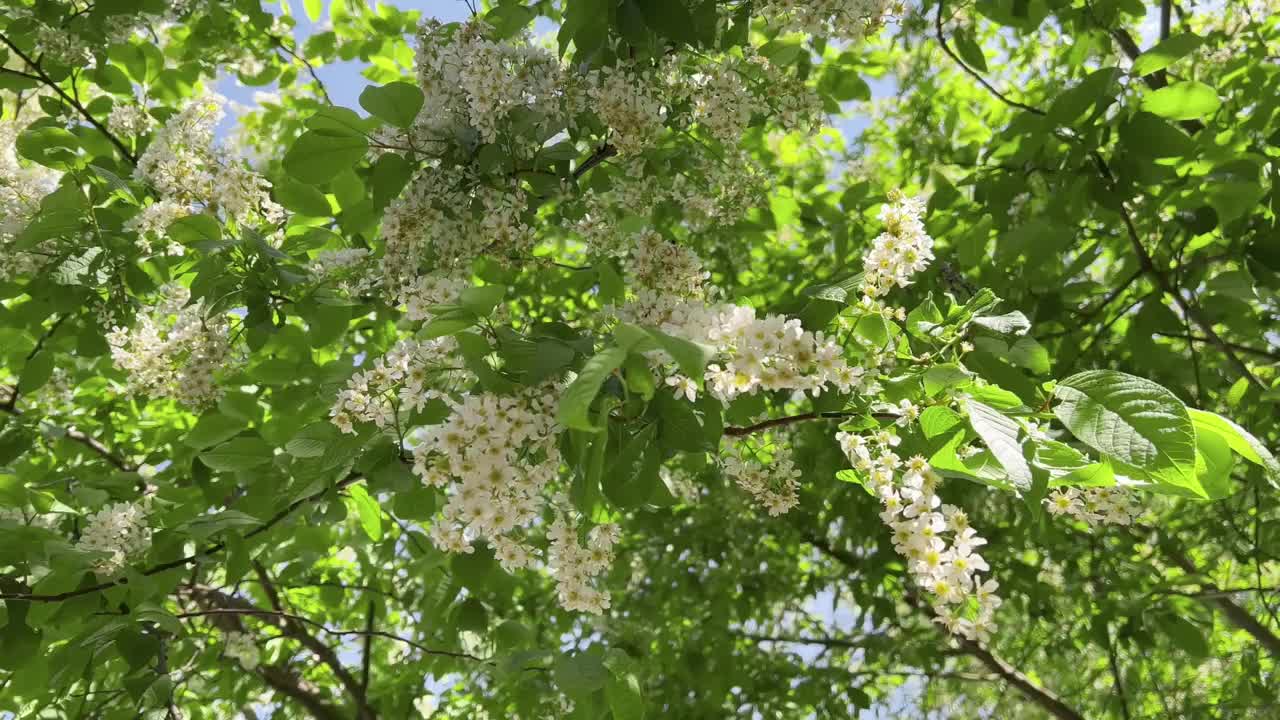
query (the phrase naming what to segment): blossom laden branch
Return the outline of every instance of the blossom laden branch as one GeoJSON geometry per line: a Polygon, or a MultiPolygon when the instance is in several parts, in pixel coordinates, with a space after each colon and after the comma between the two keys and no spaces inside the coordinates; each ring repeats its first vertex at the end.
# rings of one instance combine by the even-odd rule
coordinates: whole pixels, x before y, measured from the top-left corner
{"type": "MultiPolygon", "coordinates": [[[[293,501],[258,527],[242,536],[242,540],[247,540],[265,532],[281,522],[302,506],[318,500],[361,479],[361,475],[352,473],[331,486],[293,501]]],[[[122,577],[117,579],[59,593],[44,594],[4,592],[0,593],[0,600],[22,600],[36,602],[58,602],[128,584],[128,577],[122,577]]],[[[158,564],[140,572],[146,578],[163,572],[193,564],[226,548],[226,542],[218,542],[196,552],[178,559],[158,564]]]]}
{"type": "Polygon", "coordinates": [[[66,93],[57,82],[50,77],[38,63],[27,55],[12,42],[7,36],[0,34],[0,41],[11,50],[33,70],[40,81],[51,89],[72,107],[107,138],[120,152],[130,165],[137,165],[138,159],[121,140],[117,137],[102,123],[93,116],[77,99],[66,93]]]}

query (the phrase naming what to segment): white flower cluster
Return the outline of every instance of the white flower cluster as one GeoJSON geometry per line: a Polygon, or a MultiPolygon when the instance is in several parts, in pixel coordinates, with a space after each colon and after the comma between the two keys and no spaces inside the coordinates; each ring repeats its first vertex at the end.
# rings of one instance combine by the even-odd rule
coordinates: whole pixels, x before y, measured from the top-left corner
{"type": "MultiPolygon", "coordinates": [[[[35,215],[43,198],[55,189],[62,173],[39,165],[21,163],[16,153],[16,139],[28,126],[29,114],[21,111],[24,106],[13,103],[11,93],[0,93],[0,102],[7,108],[19,107],[17,116],[0,121],[0,282],[37,272],[56,255],[50,241],[45,241],[33,248],[18,250],[10,246],[35,215]]],[[[33,101],[25,107],[38,106],[33,101]]]]}
{"type": "Polygon", "coordinates": [[[514,184],[505,191],[477,184],[477,180],[461,169],[429,166],[419,171],[402,194],[387,208],[382,225],[385,252],[382,263],[385,284],[390,292],[397,293],[421,274],[424,262],[440,272],[454,273],[482,253],[517,255],[527,252],[533,241],[533,230],[524,222],[525,202],[524,194],[514,184]]]}
{"type": "Polygon", "coordinates": [[[498,135],[498,124],[519,107],[528,110],[539,128],[565,127],[581,107],[581,93],[575,91],[575,84],[552,52],[532,45],[523,36],[515,42],[495,42],[484,38],[490,27],[481,20],[472,20],[454,28],[429,18],[419,27],[416,54],[418,83],[425,95],[423,110],[416,121],[415,134],[429,140],[462,127],[475,128],[485,142],[494,142],[498,135]]]}
{"type": "Polygon", "coordinates": [[[171,199],[163,199],[147,205],[137,214],[124,223],[124,230],[138,233],[137,246],[144,251],[152,248],[163,249],[164,254],[172,256],[182,256],[186,249],[180,244],[166,238],[167,227],[178,219],[189,215],[191,211],[189,206],[171,199]]]}
{"type": "Polygon", "coordinates": [[[321,249],[309,262],[307,268],[308,272],[314,279],[334,282],[336,286],[351,296],[359,296],[376,287],[379,280],[371,270],[370,251],[364,248],[321,249]]]}
{"type": "Polygon", "coordinates": [[[758,103],[747,87],[739,71],[726,62],[711,67],[695,81],[696,89],[692,94],[694,120],[710,135],[727,146],[736,146],[740,141],[758,103]]]}
{"type": "Polygon", "coordinates": [[[85,526],[76,546],[77,550],[99,553],[106,553],[107,557],[98,559],[94,565],[94,572],[103,577],[115,576],[128,564],[129,560],[147,551],[151,545],[151,532],[146,520],[146,510],[141,504],[119,502],[105,507],[87,517],[85,526]]]}
{"type": "Polygon", "coordinates": [[[430,399],[443,397],[442,392],[432,386],[456,380],[461,372],[452,369],[456,344],[452,338],[445,337],[425,341],[403,340],[383,356],[376,359],[370,369],[355,373],[339,393],[330,413],[331,420],[343,433],[355,433],[354,424],[369,421],[381,429],[396,427],[402,413],[411,413],[424,407],[430,399]]]}
{"type": "Polygon", "coordinates": [[[144,106],[132,103],[121,102],[114,105],[107,119],[108,130],[115,135],[123,137],[138,137],[148,132],[155,123],[144,106]]]}
{"type": "Polygon", "coordinates": [[[710,277],[710,273],[703,270],[701,259],[687,248],[668,241],[656,232],[649,230],[636,235],[630,255],[627,270],[634,282],[647,290],[663,295],[673,295],[681,297],[694,297],[703,294],[703,283],[710,277]]]}
{"type": "Polygon", "coordinates": [[[466,279],[461,277],[452,277],[440,275],[425,275],[419,277],[401,293],[398,302],[405,305],[408,319],[415,322],[429,320],[432,316],[432,307],[455,302],[463,291],[472,284],[466,279]]]}
{"type": "Polygon", "coordinates": [[[214,142],[214,129],[223,115],[222,100],[213,94],[191,100],[187,106],[170,118],[154,136],[151,143],[139,159],[135,174],[138,179],[150,183],[163,198],[187,205],[198,204],[224,212],[227,218],[241,225],[254,225],[261,222],[276,226],[284,220],[284,210],[270,198],[270,183],[214,142]]]}
{"type": "Polygon", "coordinates": [[[537,551],[512,538],[512,533],[537,518],[543,505],[542,491],[557,475],[561,459],[556,444],[558,427],[555,421],[556,398],[553,386],[529,389],[519,395],[505,396],[488,393],[464,395],[461,400],[449,400],[453,412],[444,423],[425,429],[421,443],[414,448],[414,470],[428,485],[446,489],[450,496],[431,532],[433,543],[447,552],[472,552],[472,541],[478,537],[489,538],[503,567],[509,570],[529,566],[537,551]]]}
{"type": "MultiPolygon", "coordinates": [[[[847,392],[864,382],[862,368],[846,364],[840,346],[822,334],[805,330],[799,320],[771,314],[759,319],[753,308],[725,303],[708,304],[699,297],[706,294],[701,285],[707,276],[695,254],[666,242],[654,233],[640,237],[626,269],[637,288],[634,299],[613,311],[622,321],[655,326],[667,333],[715,348],[716,363],[708,365],[706,379],[709,393],[724,402],[759,391],[796,390],[818,396],[828,384],[847,392]]],[[[696,398],[696,387],[681,375],[667,381],[690,400],[696,398]]]]}
{"type": "Polygon", "coordinates": [[[771,26],[779,28],[781,32],[799,32],[824,37],[832,37],[847,40],[860,40],[879,30],[892,10],[901,3],[896,0],[765,0],[755,7],[771,26]]]}
{"type": "Polygon", "coordinates": [[[1091,525],[1106,524],[1131,525],[1142,515],[1145,509],[1136,499],[1133,492],[1123,488],[1113,487],[1073,487],[1056,490],[1044,499],[1050,513],[1054,515],[1066,515],[1091,525]]]}
{"type": "Polygon", "coordinates": [[[867,477],[866,485],[884,505],[880,517],[892,530],[894,548],[908,560],[908,567],[918,586],[930,595],[937,620],[951,632],[973,640],[987,641],[996,627],[994,615],[1002,600],[996,593],[999,583],[993,579],[983,580],[980,573],[989,570],[988,563],[974,550],[987,543],[969,524],[968,516],[958,507],[943,504],[936,491],[942,479],[922,456],[915,456],[904,462],[893,450],[900,438],[888,430],[882,430],[870,437],[846,432],[837,433],[836,439],[853,466],[867,477]]]}
{"type": "MultiPolygon", "coordinates": [[[[564,507],[557,507],[557,514],[547,533],[549,543],[549,563],[555,575],[560,604],[567,610],[601,614],[610,607],[611,597],[608,591],[593,587],[594,579],[607,570],[613,562],[615,546],[620,538],[620,528],[614,524],[597,525],[588,531],[586,545],[579,543],[579,530],[570,510],[564,507]]],[[[559,505],[568,505],[562,501],[559,505]]]]}
{"type": "Polygon", "coordinates": [[[721,459],[723,474],[749,494],[773,516],[784,514],[798,504],[798,482],[801,472],[795,465],[790,446],[775,442],[739,441],[731,445],[729,454],[721,459]]]}
{"type": "Polygon", "coordinates": [[[118,368],[128,373],[131,390],[171,398],[191,407],[205,406],[217,400],[223,394],[214,379],[233,363],[228,320],[224,316],[208,314],[202,300],[190,305],[190,290],[171,283],[161,288],[162,300],[146,315],[141,315],[133,328],[115,327],[107,335],[113,361],[118,368]]]}
{"type": "Polygon", "coordinates": [[[640,153],[654,144],[660,136],[666,120],[666,110],[656,92],[658,81],[653,71],[614,65],[592,72],[589,93],[593,111],[611,129],[610,142],[622,156],[640,153]]]}
{"type": "Polygon", "coordinates": [[[245,670],[253,671],[261,662],[261,652],[249,633],[230,631],[224,634],[225,656],[237,660],[245,670]]]}
{"type": "Polygon", "coordinates": [[[869,305],[874,305],[895,286],[904,287],[910,284],[913,275],[925,269],[933,258],[933,240],[927,233],[921,219],[926,208],[921,198],[910,198],[894,190],[880,212],[879,219],[885,226],[885,232],[878,236],[863,259],[863,286],[864,301],[869,305]]]}

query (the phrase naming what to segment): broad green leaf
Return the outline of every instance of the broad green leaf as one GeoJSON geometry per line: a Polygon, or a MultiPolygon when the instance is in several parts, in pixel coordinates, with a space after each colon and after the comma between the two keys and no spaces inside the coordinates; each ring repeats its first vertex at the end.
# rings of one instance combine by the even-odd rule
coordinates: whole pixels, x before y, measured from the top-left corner
{"type": "Polygon", "coordinates": [[[361,527],[367,536],[375,542],[382,539],[382,512],[377,500],[372,497],[362,485],[354,484],[347,487],[348,496],[358,515],[361,527]]]}
{"type": "Polygon", "coordinates": [[[394,82],[380,87],[371,86],[362,91],[359,98],[360,105],[373,115],[397,127],[408,128],[412,125],[423,105],[424,97],[421,89],[416,85],[406,82],[394,82]]]}
{"type": "Polygon", "coordinates": [[[1212,114],[1221,104],[1218,94],[1211,86],[1195,81],[1184,81],[1175,83],[1145,95],[1142,104],[1143,109],[1158,116],[1174,120],[1186,120],[1202,118],[1212,114]]]}
{"type": "Polygon", "coordinates": [[[602,350],[587,361],[579,372],[578,376],[562,394],[558,411],[558,418],[565,427],[592,432],[602,430],[592,424],[589,417],[590,406],[606,378],[621,366],[628,353],[628,348],[614,346],[602,350]]]}
{"type": "Polygon", "coordinates": [[[220,471],[233,471],[247,469],[270,463],[274,455],[273,449],[261,439],[256,437],[243,437],[233,439],[200,454],[199,459],[209,468],[220,471]]]}
{"type": "Polygon", "coordinates": [[[1164,39],[1143,53],[1135,59],[1132,68],[1133,74],[1139,76],[1147,75],[1163,69],[1185,56],[1200,46],[1203,42],[1203,38],[1192,33],[1182,33],[1164,39]]]}
{"type": "Polygon", "coordinates": [[[1008,474],[1009,483],[1020,490],[1029,490],[1032,485],[1032,472],[1024,455],[1020,438],[1021,428],[1017,421],[980,402],[970,399],[964,403],[972,427],[1008,474]]]}
{"type": "Polygon", "coordinates": [[[328,200],[325,195],[311,185],[298,182],[289,178],[282,178],[273,184],[276,200],[287,209],[300,214],[316,217],[329,216],[333,211],[328,200]]]}
{"type": "Polygon", "coordinates": [[[167,233],[170,239],[182,245],[204,249],[213,249],[222,245],[222,227],[220,222],[210,214],[200,213],[177,219],[168,226],[167,233]]]}
{"type": "Polygon", "coordinates": [[[212,446],[232,438],[248,426],[242,418],[231,417],[215,411],[210,411],[201,416],[195,425],[183,439],[183,443],[191,448],[201,449],[212,446]]]}
{"type": "Polygon", "coordinates": [[[1188,411],[1197,434],[1213,433],[1221,437],[1231,449],[1249,461],[1262,467],[1265,476],[1274,487],[1280,487],[1280,461],[1254,436],[1230,420],[1210,412],[1189,408],[1188,411]]]}
{"type": "Polygon", "coordinates": [[[369,144],[363,135],[340,134],[308,129],[290,147],[283,160],[284,169],[295,179],[304,183],[319,184],[331,179],[343,171],[356,165],[363,159],[369,144]]]}
{"type": "Polygon", "coordinates": [[[1079,439],[1098,451],[1158,477],[1162,481],[1202,493],[1195,478],[1195,431],[1186,407],[1176,396],[1156,383],[1117,371],[1097,370],[1076,374],[1058,383],[1053,394],[1060,402],[1054,409],[1055,415],[1079,439]]]}

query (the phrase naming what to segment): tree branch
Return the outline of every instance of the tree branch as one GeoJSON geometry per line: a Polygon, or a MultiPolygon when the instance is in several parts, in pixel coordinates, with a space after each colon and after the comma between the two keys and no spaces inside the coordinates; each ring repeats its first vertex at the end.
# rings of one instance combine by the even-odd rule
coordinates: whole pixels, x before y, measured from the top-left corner
{"type": "MultiPolygon", "coordinates": [[[[255,560],[253,566],[275,611],[265,611],[253,605],[249,600],[201,586],[193,587],[187,590],[205,610],[201,614],[225,614],[221,610],[237,610],[239,614],[261,616],[281,630],[287,636],[296,640],[329,668],[334,676],[355,702],[360,720],[373,720],[376,716],[368,705],[361,687],[340,660],[334,650],[305,629],[307,624],[324,626],[297,615],[286,612],[263,566],[255,560]]],[[[178,618],[193,617],[188,613],[182,613],[178,618]]]]}
{"type": "MultiPolygon", "coordinates": [[[[329,493],[334,492],[361,479],[361,475],[353,473],[329,487],[294,501],[273,516],[262,525],[245,534],[242,539],[249,539],[265,532],[285,519],[301,506],[320,499],[329,493]]],[[[0,593],[0,600],[23,600],[37,602],[57,602],[127,584],[129,579],[123,577],[112,581],[100,583],[79,589],[52,594],[12,593],[0,593]]],[[[205,557],[223,550],[227,546],[223,541],[184,557],[155,565],[141,572],[143,576],[152,576],[173,569],[192,564],[205,557]]]]}
{"type": "MultiPolygon", "coordinates": [[[[980,661],[997,676],[1019,690],[1026,699],[1060,720],[1085,720],[1084,716],[1066,704],[1053,692],[1040,686],[980,643],[958,636],[951,636],[958,644],[961,651],[980,661]]],[[[852,570],[856,570],[861,563],[849,553],[835,549],[822,537],[806,533],[805,540],[816,549],[852,570]]],[[[907,602],[911,607],[919,609],[918,601],[908,596],[907,602]]]]}
{"type": "Polygon", "coordinates": [[[269,610],[249,608],[213,608],[205,610],[188,612],[176,615],[179,619],[215,615],[273,616],[277,616],[299,621],[315,627],[320,631],[335,636],[363,636],[370,635],[396,641],[414,648],[428,655],[463,659],[486,664],[493,664],[477,656],[468,653],[430,648],[408,638],[381,631],[348,630],[330,628],[318,622],[305,617],[269,610]]]}
{"type": "Polygon", "coordinates": [[[1042,109],[1010,99],[1000,92],[979,73],[970,67],[951,49],[944,36],[942,17],[945,5],[945,0],[939,0],[935,19],[935,33],[940,45],[945,53],[964,71],[972,77],[995,97],[1007,105],[1027,111],[1042,116],[1046,114],[1042,109]]]}
{"type": "Polygon", "coordinates": [[[616,148],[609,144],[603,144],[595,152],[576,167],[572,174],[573,179],[577,180],[589,170],[617,154],[616,148]]]}
{"type": "Polygon", "coordinates": [[[66,93],[43,69],[37,62],[29,57],[4,35],[0,33],[0,41],[9,48],[33,70],[40,81],[53,90],[66,102],[78,111],[84,118],[104,135],[121,153],[130,164],[136,166],[137,159],[123,142],[108,130],[106,126],[92,116],[84,106],[76,99],[66,93]]]}
{"type": "MultiPolygon", "coordinates": [[[[849,412],[812,412],[795,415],[769,419],[747,426],[736,426],[726,427],[722,433],[726,436],[745,436],[773,428],[811,420],[840,419],[845,419],[861,415],[861,413],[849,412]]],[[[879,419],[895,419],[899,417],[896,413],[871,413],[872,417],[879,419]]]]}
{"type": "MultiPolygon", "coordinates": [[[[1269,358],[1280,362],[1280,351],[1247,346],[1232,342],[1224,342],[1225,345],[1235,351],[1269,358]]],[[[1203,344],[1214,344],[1212,340],[1207,337],[1161,331],[1154,331],[1153,334],[1163,337],[1185,340],[1203,344]]]]}
{"type": "MultiPolygon", "coordinates": [[[[1209,581],[1199,583],[1210,595],[1195,598],[1207,606],[1218,608],[1231,624],[1248,633],[1274,657],[1280,658],[1280,638],[1245,609],[1241,607],[1220,591],[1215,584],[1209,581]]],[[[1179,549],[1166,547],[1165,553],[1173,563],[1185,572],[1192,575],[1201,575],[1200,571],[1186,554],[1179,549]]]]}

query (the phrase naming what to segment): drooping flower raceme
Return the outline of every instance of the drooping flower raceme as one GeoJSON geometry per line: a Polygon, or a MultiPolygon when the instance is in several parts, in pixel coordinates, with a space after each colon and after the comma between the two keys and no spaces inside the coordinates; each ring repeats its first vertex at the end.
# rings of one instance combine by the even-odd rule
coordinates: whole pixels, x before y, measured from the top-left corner
{"type": "Polygon", "coordinates": [[[162,197],[186,205],[201,205],[223,213],[237,224],[251,226],[263,222],[274,226],[284,220],[284,210],[270,198],[271,184],[214,141],[214,131],[223,114],[221,97],[207,95],[194,100],[172,117],[154,135],[150,144],[139,159],[135,174],[138,179],[151,184],[162,197]]]}
{"type": "Polygon", "coordinates": [[[923,226],[924,201],[919,198],[910,198],[895,190],[890,196],[890,202],[882,206],[879,217],[886,230],[874,240],[872,247],[863,258],[863,285],[864,303],[874,305],[894,287],[905,287],[910,284],[912,276],[926,268],[933,258],[933,241],[923,226]]]}
{"type": "Polygon", "coordinates": [[[880,517],[892,531],[892,541],[897,552],[905,557],[916,584],[930,596],[937,620],[950,631],[970,639],[986,641],[995,628],[994,612],[1001,604],[996,580],[982,578],[989,565],[975,550],[987,542],[970,526],[967,515],[959,508],[943,504],[936,491],[942,479],[923,457],[916,456],[903,461],[893,450],[900,439],[890,431],[881,431],[871,436],[841,432],[835,437],[853,466],[866,477],[866,485],[881,501],[883,508],[880,517]]]}
{"type": "Polygon", "coordinates": [[[744,440],[731,443],[728,454],[722,457],[721,462],[724,475],[749,494],[773,516],[784,514],[798,504],[798,479],[801,474],[794,462],[790,446],[760,439],[744,440]]]}
{"type": "Polygon", "coordinates": [[[107,336],[114,364],[128,374],[130,390],[170,398],[192,407],[205,406],[217,400],[223,392],[215,378],[233,365],[228,321],[224,316],[207,312],[202,300],[189,305],[190,291],[182,286],[170,284],[161,288],[162,299],[148,314],[140,315],[133,328],[115,327],[107,336]]]}
{"type": "Polygon", "coordinates": [[[400,416],[421,409],[431,400],[444,396],[439,387],[447,387],[468,375],[452,368],[457,345],[450,337],[423,341],[405,340],[374,361],[370,369],[355,373],[340,392],[330,412],[331,421],[344,433],[353,433],[355,423],[369,422],[381,429],[396,427],[400,416]]]}
{"type": "Polygon", "coordinates": [[[1049,512],[1054,515],[1065,515],[1092,525],[1116,524],[1121,525],[1131,525],[1146,511],[1129,490],[1119,487],[1071,487],[1053,491],[1044,501],[1049,512]]]}
{"type": "Polygon", "coordinates": [[[151,530],[147,523],[145,508],[141,504],[119,502],[107,506],[88,516],[80,538],[76,545],[79,550],[106,554],[105,558],[96,559],[94,566],[95,573],[102,577],[116,576],[130,560],[147,551],[151,545],[151,530]]]}

